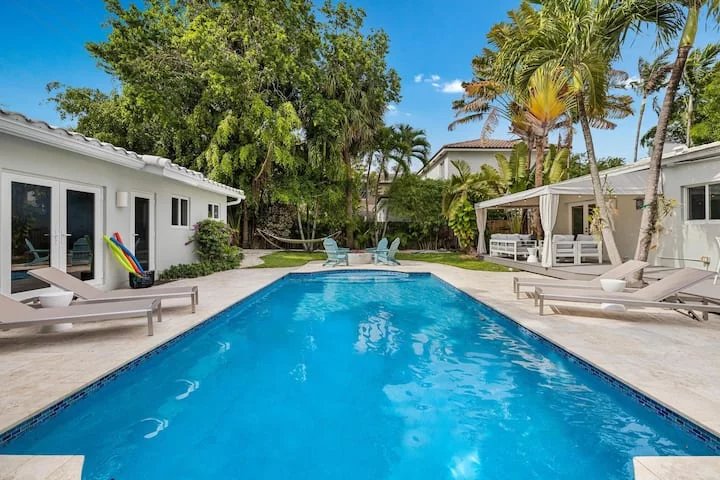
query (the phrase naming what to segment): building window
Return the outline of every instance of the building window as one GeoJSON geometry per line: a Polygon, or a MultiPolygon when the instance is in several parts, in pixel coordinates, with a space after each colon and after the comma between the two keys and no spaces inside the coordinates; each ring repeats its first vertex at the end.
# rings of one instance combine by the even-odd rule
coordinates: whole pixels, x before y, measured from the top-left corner
{"type": "Polygon", "coordinates": [[[172,197],[171,210],[171,226],[187,227],[189,224],[189,199],[181,197],[172,197]]]}
{"type": "Polygon", "coordinates": [[[686,187],[686,220],[720,220],[720,183],[686,187]]]}
{"type": "Polygon", "coordinates": [[[208,218],[214,219],[218,219],[220,218],[219,211],[219,204],[211,203],[209,204],[208,205],[208,218]]]}

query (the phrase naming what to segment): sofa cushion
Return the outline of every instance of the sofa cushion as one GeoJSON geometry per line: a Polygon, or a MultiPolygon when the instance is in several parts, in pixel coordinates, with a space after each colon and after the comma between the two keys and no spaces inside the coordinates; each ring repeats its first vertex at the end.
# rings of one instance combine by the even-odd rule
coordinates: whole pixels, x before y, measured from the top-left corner
{"type": "Polygon", "coordinates": [[[576,240],[579,241],[588,241],[593,242],[597,241],[594,235],[578,234],[576,240]]]}
{"type": "Polygon", "coordinates": [[[574,240],[574,235],[565,235],[555,234],[557,235],[553,235],[553,240],[552,238],[553,243],[566,242],[573,242],[574,240]]]}

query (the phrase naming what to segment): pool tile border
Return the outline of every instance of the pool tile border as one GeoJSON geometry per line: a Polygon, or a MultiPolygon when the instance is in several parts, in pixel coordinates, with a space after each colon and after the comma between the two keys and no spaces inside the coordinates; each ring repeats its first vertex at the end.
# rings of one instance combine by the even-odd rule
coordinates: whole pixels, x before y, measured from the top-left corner
{"type": "MultiPolygon", "coordinates": [[[[150,358],[164,351],[184,338],[205,328],[226,317],[229,311],[240,305],[244,308],[248,308],[276,289],[289,278],[304,278],[320,276],[327,276],[328,272],[317,272],[301,273],[293,272],[287,274],[214,314],[199,323],[94,381],[76,392],[60,400],[0,434],[0,447],[5,445],[41,423],[56,415],[71,405],[103,387],[120,375],[135,368],[150,358]]],[[[497,309],[479,300],[468,293],[436,275],[428,272],[396,272],[408,276],[432,276],[446,286],[460,293],[481,306],[493,311],[505,319],[522,334],[530,337],[548,346],[562,356],[647,408],[669,421],[674,425],[707,445],[720,455],[720,437],[623,382],[569,351],[544,336],[529,329],[497,309]]],[[[337,274],[351,272],[356,273],[361,270],[338,269],[331,271],[337,274]]],[[[378,272],[388,273],[388,270],[362,270],[363,274],[378,272]]]]}

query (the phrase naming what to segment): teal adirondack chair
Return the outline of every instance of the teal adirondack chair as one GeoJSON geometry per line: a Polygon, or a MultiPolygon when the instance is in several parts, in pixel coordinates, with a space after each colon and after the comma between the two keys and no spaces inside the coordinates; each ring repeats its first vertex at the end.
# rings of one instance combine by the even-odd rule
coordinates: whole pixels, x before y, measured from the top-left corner
{"type": "Polygon", "coordinates": [[[387,250],[388,246],[388,242],[387,238],[383,237],[378,243],[376,248],[369,248],[365,250],[370,253],[374,253],[379,250],[387,250]]]}
{"type": "Polygon", "coordinates": [[[378,249],[374,255],[374,263],[378,264],[393,265],[400,265],[398,261],[395,258],[397,252],[400,244],[400,239],[396,238],[392,243],[388,249],[382,250],[378,249]]]}
{"type": "Polygon", "coordinates": [[[340,248],[334,239],[328,237],[323,240],[323,245],[327,255],[327,259],[323,266],[335,266],[343,264],[349,266],[349,260],[348,255],[350,250],[347,248],[340,248]]]}
{"type": "Polygon", "coordinates": [[[29,254],[33,257],[28,264],[33,265],[44,264],[49,262],[49,249],[36,249],[32,243],[29,239],[25,238],[25,243],[29,254]]]}

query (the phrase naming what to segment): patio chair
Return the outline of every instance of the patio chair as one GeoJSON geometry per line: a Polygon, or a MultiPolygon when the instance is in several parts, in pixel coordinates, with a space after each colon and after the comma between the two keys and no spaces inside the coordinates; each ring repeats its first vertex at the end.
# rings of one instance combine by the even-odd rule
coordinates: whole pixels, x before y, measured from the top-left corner
{"type": "Polygon", "coordinates": [[[29,239],[25,238],[25,244],[28,249],[28,253],[33,257],[28,264],[33,265],[48,263],[49,261],[49,249],[36,249],[32,243],[29,239]]]}
{"type": "Polygon", "coordinates": [[[327,259],[323,264],[323,266],[335,266],[343,264],[349,266],[349,255],[350,249],[338,247],[337,242],[333,239],[328,237],[323,240],[323,244],[327,259]]]}
{"type": "Polygon", "coordinates": [[[148,335],[153,336],[153,316],[156,315],[159,322],[162,321],[161,306],[161,299],[151,299],[116,302],[104,304],[74,304],[67,307],[49,308],[33,308],[4,295],[0,294],[0,307],[3,313],[3,317],[11,320],[0,320],[0,330],[38,326],[45,326],[66,323],[80,323],[123,319],[140,316],[145,316],[147,320],[148,335]]]}
{"type": "Polygon", "coordinates": [[[35,269],[28,272],[32,276],[61,289],[74,292],[84,303],[97,303],[144,299],[164,299],[189,297],[193,313],[196,313],[196,306],[199,302],[199,292],[197,286],[179,287],[155,287],[147,289],[123,289],[105,292],[67,273],[52,267],[47,268],[35,269]]]}
{"type": "Polygon", "coordinates": [[[560,263],[563,260],[569,260],[574,264],[576,261],[576,245],[574,239],[574,235],[563,235],[557,234],[552,236],[552,245],[551,243],[552,251],[552,261],[553,265],[560,263]]]}
{"type": "Polygon", "coordinates": [[[618,304],[628,308],[656,308],[676,310],[676,311],[685,310],[691,312],[691,317],[696,318],[694,311],[702,312],[702,318],[707,321],[709,312],[720,312],[720,305],[709,305],[703,298],[702,303],[692,302],[685,302],[679,298],[678,293],[708,278],[714,273],[691,268],[683,268],[656,282],[633,292],[617,292],[611,293],[602,291],[584,290],[573,293],[558,289],[554,290],[537,287],[535,292],[540,315],[544,315],[544,305],[546,301],[553,301],[583,303],[597,303],[618,304]]]}
{"type": "Polygon", "coordinates": [[[601,290],[601,280],[606,279],[614,279],[621,280],[647,267],[649,263],[641,261],[631,260],[614,267],[602,274],[590,280],[571,280],[551,278],[533,278],[513,277],[513,291],[518,299],[520,298],[520,288],[524,286],[539,287],[552,287],[578,289],[590,289],[601,290]]]}
{"type": "Polygon", "coordinates": [[[576,237],[576,263],[580,264],[584,263],[588,259],[594,259],[598,264],[602,264],[603,259],[602,242],[592,235],[578,234],[576,237]]]}
{"type": "Polygon", "coordinates": [[[377,250],[374,255],[374,264],[395,265],[400,265],[398,261],[395,258],[397,252],[400,244],[400,239],[396,238],[387,250],[377,250]]]}
{"type": "Polygon", "coordinates": [[[89,236],[85,235],[73,243],[71,251],[71,257],[72,265],[92,265],[93,255],[91,245],[91,240],[89,236]]]}
{"type": "Polygon", "coordinates": [[[379,250],[387,250],[388,246],[388,241],[386,237],[383,237],[378,243],[376,247],[367,249],[365,250],[369,253],[373,253],[379,250]]]}

